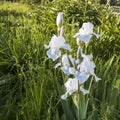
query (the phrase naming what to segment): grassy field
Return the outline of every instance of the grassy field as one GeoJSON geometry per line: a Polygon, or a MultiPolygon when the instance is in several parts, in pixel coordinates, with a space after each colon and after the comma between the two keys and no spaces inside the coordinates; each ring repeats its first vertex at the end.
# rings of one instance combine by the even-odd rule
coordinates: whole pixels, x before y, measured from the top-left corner
{"type": "MultiPolygon", "coordinates": [[[[61,100],[60,96],[65,92],[64,83],[66,78],[63,73],[63,72],[58,69],[56,72],[53,68],[55,63],[49,59],[46,55],[46,49],[44,48],[44,44],[48,44],[53,34],[57,34],[56,17],[59,11],[62,11],[64,15],[64,25],[65,31],[64,36],[66,40],[72,47],[75,52],[77,48],[75,39],[73,38],[74,34],[78,31],[81,26],[83,22],[91,21],[95,26],[94,31],[102,35],[97,41],[95,37],[92,37],[89,47],[86,52],[93,54],[96,67],[96,73],[102,80],[97,83],[93,81],[93,78],[90,78],[92,82],[90,93],[88,96],[89,100],[87,115],[86,120],[120,120],[120,52],[120,15],[112,13],[106,6],[97,4],[89,4],[81,1],[81,2],[74,1],[70,0],[69,2],[58,0],[57,1],[44,4],[29,4],[4,2],[0,2],[0,120],[77,120],[75,109],[75,107],[70,96],[66,101],[61,100]]],[[[89,81],[86,85],[88,88],[89,81]]],[[[73,51],[73,55],[75,54],[73,51]]]]}

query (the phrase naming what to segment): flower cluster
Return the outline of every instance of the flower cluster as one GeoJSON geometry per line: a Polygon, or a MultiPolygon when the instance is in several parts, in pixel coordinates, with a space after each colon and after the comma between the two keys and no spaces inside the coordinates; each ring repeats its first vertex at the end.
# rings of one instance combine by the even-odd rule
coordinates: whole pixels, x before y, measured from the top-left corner
{"type": "Polygon", "coordinates": [[[67,50],[71,52],[72,50],[69,44],[66,43],[65,39],[62,34],[63,34],[64,30],[63,29],[63,14],[60,12],[59,12],[57,17],[56,22],[58,29],[58,36],[54,35],[49,43],[49,45],[45,45],[46,48],[50,50],[47,51],[47,56],[53,60],[54,61],[61,57],[61,62],[59,62],[55,65],[54,69],[55,68],[61,67],[61,70],[67,75],[71,75],[72,77],[67,80],[65,84],[66,89],[66,93],[61,96],[61,99],[65,99],[70,95],[71,95],[75,92],[79,90],[83,92],[84,96],[85,94],[89,94],[89,90],[84,89],[84,83],[88,80],[90,76],[93,76],[97,82],[98,81],[102,79],[98,78],[94,72],[95,66],[94,62],[92,60],[93,56],[91,55],[93,54],[87,55],[82,52],[82,49],[79,43],[82,42],[88,45],[89,42],[93,34],[94,35],[95,35],[98,39],[100,35],[93,32],[93,28],[94,28],[93,24],[89,22],[85,23],[83,23],[82,27],[78,30],[80,31],[73,36],[77,39],[76,40],[78,45],[77,56],[77,58],[76,59],[72,57],[72,55],[62,54],[60,48],[67,50]]]}

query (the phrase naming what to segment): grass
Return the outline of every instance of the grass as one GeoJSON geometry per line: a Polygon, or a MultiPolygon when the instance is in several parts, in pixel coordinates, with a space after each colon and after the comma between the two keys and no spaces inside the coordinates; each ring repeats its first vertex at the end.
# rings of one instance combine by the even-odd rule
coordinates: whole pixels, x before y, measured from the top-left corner
{"type": "Polygon", "coordinates": [[[63,83],[64,80],[67,79],[59,69],[56,71],[53,69],[54,63],[47,58],[45,49],[43,44],[48,44],[49,40],[50,40],[52,35],[57,33],[55,24],[56,18],[58,11],[63,11],[64,15],[65,37],[67,42],[71,44],[75,52],[76,50],[75,41],[72,36],[76,33],[83,22],[88,21],[92,22],[95,26],[95,30],[101,34],[101,38],[97,40],[93,37],[87,52],[89,53],[93,53],[95,64],[97,65],[96,70],[96,74],[103,79],[98,83],[94,82],[91,77],[92,85],[90,95],[89,94],[90,101],[88,105],[87,120],[119,120],[120,116],[120,106],[119,102],[120,98],[120,74],[120,68],[119,64],[120,60],[120,52],[119,45],[120,47],[119,34],[119,15],[115,15],[110,12],[105,6],[101,6],[92,4],[80,3],[75,2],[71,1],[65,2],[67,1],[62,2],[59,0],[52,3],[49,3],[45,5],[32,5],[24,4],[20,3],[0,2],[0,99],[0,120],[76,120],[76,109],[70,96],[68,100],[64,101],[60,99],[60,95],[65,91],[63,83]],[[81,6],[81,4],[84,4],[85,7],[81,6]]]}

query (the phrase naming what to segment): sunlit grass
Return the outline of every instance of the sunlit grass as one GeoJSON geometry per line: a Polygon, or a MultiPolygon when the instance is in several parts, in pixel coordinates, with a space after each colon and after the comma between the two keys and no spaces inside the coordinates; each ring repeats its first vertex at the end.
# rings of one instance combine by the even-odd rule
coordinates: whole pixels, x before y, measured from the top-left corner
{"type": "Polygon", "coordinates": [[[31,9],[29,5],[25,4],[18,3],[4,2],[0,2],[0,10],[4,11],[5,10],[11,12],[15,12],[20,13],[23,12],[21,13],[26,13],[30,11],[31,9]]]}

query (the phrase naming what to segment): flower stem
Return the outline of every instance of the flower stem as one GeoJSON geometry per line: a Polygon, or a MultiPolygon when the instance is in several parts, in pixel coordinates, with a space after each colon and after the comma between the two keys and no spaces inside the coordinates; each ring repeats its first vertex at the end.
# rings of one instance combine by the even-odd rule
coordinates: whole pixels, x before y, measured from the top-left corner
{"type": "Polygon", "coordinates": [[[79,89],[80,91],[79,84],[79,80],[78,82],[78,120],[80,120],[80,96],[79,89]]]}
{"type": "Polygon", "coordinates": [[[79,90],[78,97],[78,120],[85,120],[86,118],[86,116],[87,108],[86,108],[88,104],[88,100],[86,103],[85,95],[80,91],[79,90]]]}

